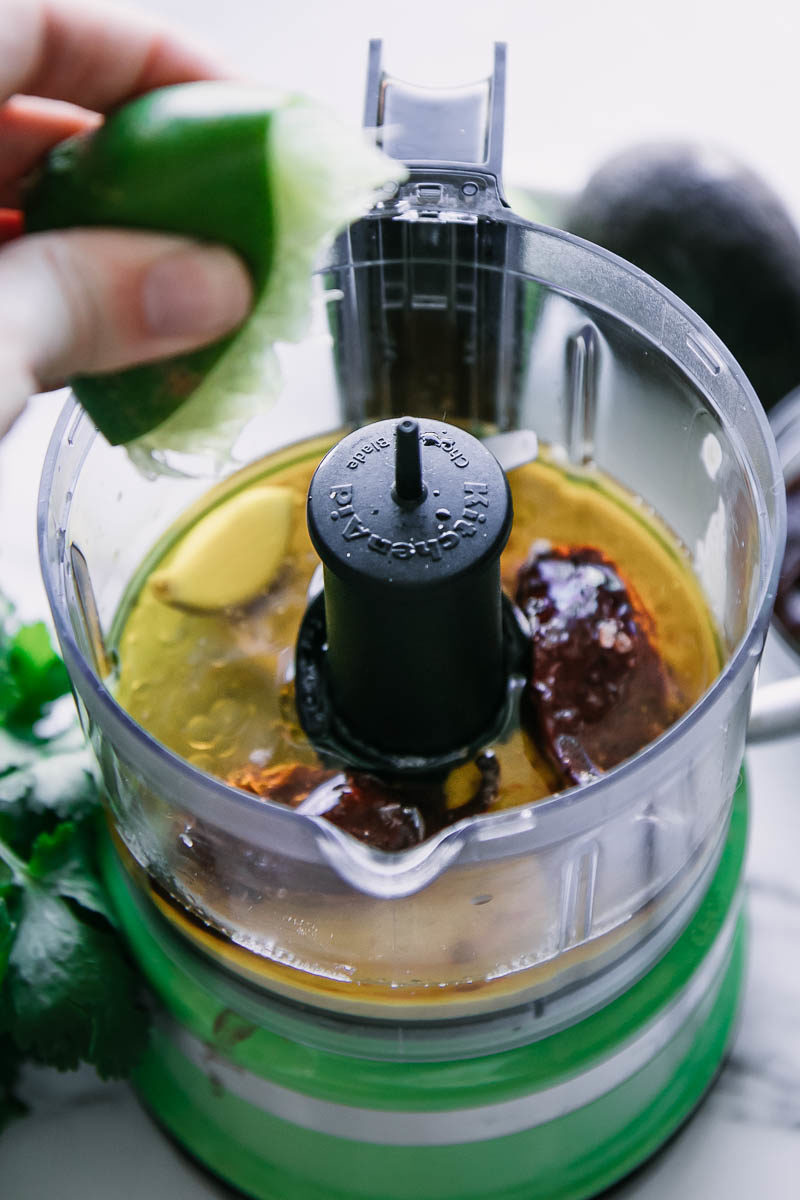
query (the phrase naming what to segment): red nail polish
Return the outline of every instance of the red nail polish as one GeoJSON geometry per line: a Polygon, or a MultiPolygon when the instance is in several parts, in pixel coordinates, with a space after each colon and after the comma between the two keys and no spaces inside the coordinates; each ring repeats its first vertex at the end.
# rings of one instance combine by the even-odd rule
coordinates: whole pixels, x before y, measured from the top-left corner
{"type": "Polygon", "coordinates": [[[22,235],[24,231],[24,221],[23,212],[12,209],[0,208],[0,245],[10,241],[22,235]]]}

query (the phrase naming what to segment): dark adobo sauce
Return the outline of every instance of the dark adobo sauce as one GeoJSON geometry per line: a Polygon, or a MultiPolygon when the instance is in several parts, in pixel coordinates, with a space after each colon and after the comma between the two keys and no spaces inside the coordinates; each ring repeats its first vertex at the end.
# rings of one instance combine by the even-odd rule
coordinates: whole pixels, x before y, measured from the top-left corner
{"type": "MultiPolygon", "coordinates": [[[[499,769],[495,756],[487,750],[475,759],[479,778],[471,796],[456,808],[448,807],[444,780],[406,781],[379,780],[364,773],[349,773],[341,784],[331,789],[329,808],[318,814],[364,843],[385,851],[399,851],[418,844],[455,821],[467,816],[486,812],[498,793],[499,769]]],[[[337,777],[340,773],[321,767],[295,765],[263,768],[247,767],[229,775],[227,782],[260,796],[298,807],[313,789],[337,777]]]]}
{"type": "Polygon", "coordinates": [[[569,783],[582,783],[628,758],[661,733],[676,717],[676,705],[665,667],[650,639],[648,615],[638,609],[615,568],[597,549],[548,548],[532,554],[518,574],[516,601],[529,620],[532,637],[532,664],[527,693],[527,722],[530,733],[569,783]]]}

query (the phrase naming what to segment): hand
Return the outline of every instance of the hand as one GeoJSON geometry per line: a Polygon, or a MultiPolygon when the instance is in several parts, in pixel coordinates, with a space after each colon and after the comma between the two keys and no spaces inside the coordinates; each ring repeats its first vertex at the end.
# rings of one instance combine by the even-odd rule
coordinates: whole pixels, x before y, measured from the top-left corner
{"type": "MultiPolygon", "coordinates": [[[[71,374],[101,372],[179,353],[220,336],[244,319],[251,299],[250,279],[237,257],[222,248],[202,246],[182,238],[129,231],[79,230],[19,237],[0,247],[0,437],[15,419],[30,393],[57,385],[71,374]]],[[[168,30],[118,9],[53,0],[0,0],[0,219],[0,239],[15,228],[21,181],[50,147],[67,136],[100,124],[103,112],[140,93],[159,86],[222,75],[221,71],[168,30]]]]}

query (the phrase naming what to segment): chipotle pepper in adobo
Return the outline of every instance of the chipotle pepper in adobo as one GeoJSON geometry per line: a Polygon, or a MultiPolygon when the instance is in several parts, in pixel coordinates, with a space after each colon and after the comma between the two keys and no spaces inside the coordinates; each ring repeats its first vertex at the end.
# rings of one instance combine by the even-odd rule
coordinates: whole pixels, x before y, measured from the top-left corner
{"type": "MultiPolygon", "coordinates": [[[[380,850],[395,852],[417,845],[433,834],[463,817],[477,815],[488,810],[498,792],[500,775],[496,756],[485,751],[475,759],[468,794],[456,804],[451,802],[445,780],[381,780],[365,773],[353,773],[341,778],[341,782],[330,789],[329,807],[315,812],[359,840],[380,850]]],[[[314,766],[292,764],[284,766],[260,768],[251,764],[228,775],[227,782],[261,797],[296,807],[316,788],[336,777],[338,772],[314,766]]]]}
{"type": "Polygon", "coordinates": [[[532,662],[527,691],[527,713],[531,734],[571,783],[581,783],[633,755],[666,728],[677,715],[671,685],[660,657],[650,641],[648,617],[637,606],[614,566],[595,548],[572,549],[546,546],[533,552],[518,574],[516,601],[530,621],[532,637],[532,662]]]}

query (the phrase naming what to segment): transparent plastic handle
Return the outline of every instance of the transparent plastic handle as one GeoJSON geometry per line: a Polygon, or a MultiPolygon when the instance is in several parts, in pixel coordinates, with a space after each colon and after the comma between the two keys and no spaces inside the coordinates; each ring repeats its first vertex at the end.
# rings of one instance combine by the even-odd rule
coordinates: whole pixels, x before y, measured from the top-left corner
{"type": "Polygon", "coordinates": [[[506,43],[495,43],[492,75],[475,83],[461,87],[431,89],[405,83],[382,69],[382,40],[376,39],[370,42],[364,121],[365,128],[376,131],[378,144],[392,157],[404,162],[410,170],[410,181],[402,188],[404,196],[437,207],[443,198],[443,184],[458,188],[464,198],[474,199],[482,211],[506,204],[502,188],[502,165],[505,99],[506,43]]]}

